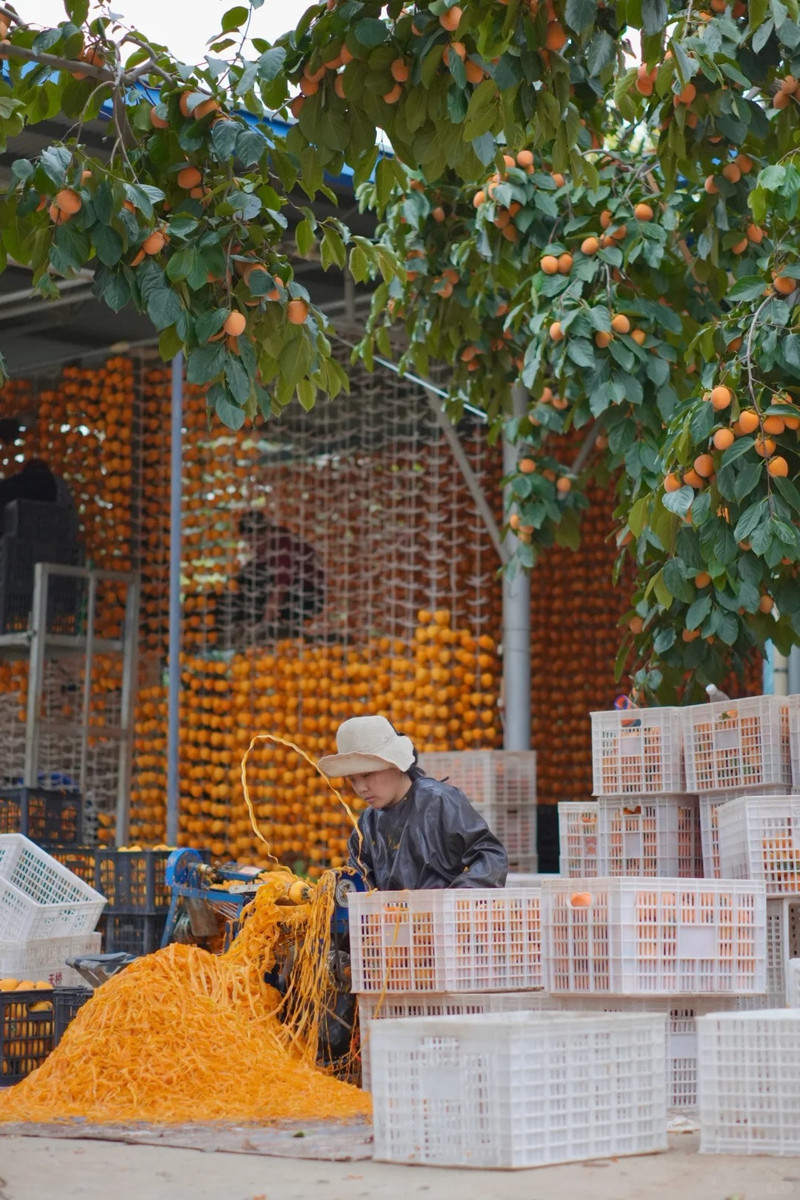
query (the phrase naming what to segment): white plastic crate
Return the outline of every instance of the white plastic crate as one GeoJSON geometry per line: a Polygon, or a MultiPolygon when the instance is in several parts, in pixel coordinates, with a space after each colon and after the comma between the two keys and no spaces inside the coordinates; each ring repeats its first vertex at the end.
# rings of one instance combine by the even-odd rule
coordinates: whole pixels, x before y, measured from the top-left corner
{"type": "Polygon", "coordinates": [[[505,847],[511,871],[535,872],[538,864],[537,837],[536,751],[511,751],[485,750],[481,751],[432,752],[419,755],[419,764],[430,777],[446,781],[464,793],[505,847]]]}
{"type": "Polygon", "coordinates": [[[360,1048],[363,1090],[371,1091],[371,1035],[370,1022],[377,1020],[417,1017],[434,1017],[446,1015],[491,1014],[508,1012],[553,1010],[561,1007],[558,999],[540,991],[519,991],[515,992],[494,992],[434,995],[362,994],[357,997],[360,1028],[360,1048]]]}
{"type": "Polygon", "coordinates": [[[788,1007],[795,1008],[800,1008],[800,958],[793,958],[789,960],[788,966],[786,986],[786,1002],[788,1007]]]}
{"type": "Polygon", "coordinates": [[[560,875],[567,878],[592,876],[599,874],[598,841],[599,811],[596,801],[582,802],[568,801],[558,803],[560,875]]]}
{"type": "Polygon", "coordinates": [[[516,887],[530,887],[539,888],[543,879],[552,879],[556,877],[554,873],[518,873],[508,872],[505,886],[509,888],[516,887]]]}
{"type": "Polygon", "coordinates": [[[788,974],[790,958],[800,955],[800,898],[794,899],[767,899],[766,934],[766,989],[759,995],[742,996],[737,998],[735,1006],[738,1011],[784,1007],[787,1002],[788,974]]]}
{"type": "Polygon", "coordinates": [[[766,898],[763,884],[755,881],[710,881],[673,878],[648,880],[604,877],[542,883],[542,932],[546,990],[557,994],[678,995],[743,995],[764,993],[766,986],[766,898]]]}
{"type": "Polygon", "coordinates": [[[676,794],[688,791],[684,784],[680,719],[676,707],[591,712],[592,730],[593,791],[597,796],[652,795],[676,794]]]}
{"type": "Polygon", "coordinates": [[[499,991],[542,988],[540,888],[506,888],[500,889],[459,888],[394,892],[350,893],[348,908],[353,992],[382,993],[499,991]]]}
{"type": "Polygon", "coordinates": [[[791,698],[793,702],[789,705],[789,748],[792,784],[796,789],[800,789],[800,705],[799,698],[795,696],[791,698]]]}
{"type": "Polygon", "coordinates": [[[698,878],[702,873],[702,859],[698,799],[693,795],[617,798],[599,797],[598,802],[599,833],[598,874],[612,876],[665,877],[698,878]]]}
{"type": "Polygon", "coordinates": [[[563,1011],[618,1012],[654,1012],[665,1014],[667,1019],[667,1070],[666,1091],[668,1107],[691,1114],[697,1107],[697,1040],[696,1017],[712,1012],[732,1010],[735,1002],[731,997],[700,998],[694,997],[672,998],[618,998],[596,997],[551,998],[563,1011]]]}
{"type": "Polygon", "coordinates": [[[800,1009],[780,1009],[707,1015],[698,1019],[698,1074],[700,1151],[704,1153],[800,1155],[800,1009]]]}
{"type": "Polygon", "coordinates": [[[691,706],[680,710],[683,732],[686,772],[686,791],[697,793],[731,790],[755,792],[771,786],[791,787],[791,764],[789,742],[789,716],[797,701],[796,697],[760,696],[691,706]]]}
{"type": "Polygon", "coordinates": [[[666,1049],[665,1018],[656,1014],[594,1015],[513,1012],[501,1015],[445,1016],[371,1022],[374,1158],[385,1161],[479,1168],[516,1168],[652,1152],[666,1148],[666,1049]]]}
{"type": "Polygon", "coordinates": [[[65,937],[93,933],[106,902],[101,895],[22,834],[0,834],[0,941],[20,941],[65,937]]]}
{"type": "Polygon", "coordinates": [[[55,987],[77,987],[86,986],[85,981],[76,970],[66,965],[66,960],[85,955],[95,955],[101,952],[102,935],[98,932],[85,935],[55,939],[44,938],[21,942],[0,942],[0,978],[48,982],[55,987]]]}
{"type": "Polygon", "coordinates": [[[784,895],[800,895],[800,796],[778,797],[755,795],[729,801],[718,809],[719,849],[721,873],[723,878],[742,879],[747,878],[764,880],[768,897],[784,895]]]}
{"type": "MultiPolygon", "coordinates": [[[[754,794],[747,791],[734,791],[714,792],[699,795],[699,806],[703,869],[703,877],[721,879],[719,845],[718,809],[733,799],[754,794]]],[[[778,796],[790,794],[790,789],[781,785],[765,788],[760,794],[778,796]]]]}

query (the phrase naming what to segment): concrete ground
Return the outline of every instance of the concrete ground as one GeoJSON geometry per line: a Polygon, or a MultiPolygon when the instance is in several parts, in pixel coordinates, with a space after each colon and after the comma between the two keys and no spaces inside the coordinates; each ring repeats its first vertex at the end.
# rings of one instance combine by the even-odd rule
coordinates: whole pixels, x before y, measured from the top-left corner
{"type": "Polygon", "coordinates": [[[276,1146],[277,1154],[254,1152],[256,1145],[245,1137],[237,1152],[215,1150],[215,1138],[209,1135],[206,1150],[70,1138],[0,1134],[0,1200],[294,1200],[581,1200],[800,1200],[800,1158],[699,1156],[697,1134],[670,1135],[671,1150],[664,1154],[511,1172],[463,1170],[382,1164],[358,1156],[345,1162],[287,1156],[287,1146],[276,1146]]]}

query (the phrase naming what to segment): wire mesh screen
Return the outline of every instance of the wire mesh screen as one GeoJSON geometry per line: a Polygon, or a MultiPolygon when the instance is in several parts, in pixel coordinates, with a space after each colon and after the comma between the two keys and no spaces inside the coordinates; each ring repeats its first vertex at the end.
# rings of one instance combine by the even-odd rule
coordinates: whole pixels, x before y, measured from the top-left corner
{"type": "MultiPolygon", "coordinates": [[[[342,805],[297,750],[270,738],[292,742],[314,759],[334,749],[336,727],[346,716],[381,711],[424,752],[498,748],[503,744],[499,649],[501,592],[496,552],[425,391],[387,371],[349,367],[351,394],[305,414],[298,405],[256,429],[232,433],[207,419],[204,396],[188,386],[184,403],[181,702],[180,717],[180,843],[208,846],[215,855],[263,861],[268,849],[254,834],[244,796],[241,763],[255,735],[244,773],[256,822],[278,859],[311,873],[342,860],[351,823],[342,805]]],[[[87,563],[106,569],[140,571],[139,671],[130,830],[132,843],[163,843],[166,817],[168,601],[170,541],[170,383],[168,369],[152,357],[114,356],[100,365],[70,365],[55,382],[11,381],[0,393],[0,416],[21,416],[20,434],[0,446],[0,475],[10,474],[34,454],[43,457],[69,487],[79,516],[87,563]]],[[[586,799],[591,794],[590,710],[610,707],[617,691],[613,663],[630,588],[612,584],[614,487],[592,486],[579,550],[553,549],[543,552],[533,572],[531,644],[533,733],[539,803],[586,799]]],[[[111,655],[97,659],[89,689],[93,735],[80,762],[80,740],[69,728],[83,719],[84,674],[80,663],[47,663],[43,705],[55,732],[41,738],[40,778],[86,779],[89,836],[112,842],[119,768],[113,734],[122,699],[118,659],[111,655]]],[[[26,661],[0,656],[0,784],[23,777],[28,680],[26,661]]],[[[483,427],[465,422],[457,430],[469,464],[501,522],[500,451],[488,445],[483,427]]],[[[119,636],[123,595],[109,584],[98,604],[97,636],[119,636]]],[[[576,447],[553,450],[568,463],[576,447]]]]}
{"type": "MultiPolygon", "coordinates": [[[[241,761],[253,735],[262,735],[248,757],[246,777],[255,819],[277,857],[313,872],[343,858],[350,820],[328,786],[292,747],[269,740],[268,734],[296,743],[314,759],[334,748],[336,727],[345,717],[380,710],[424,749],[497,747],[501,742],[497,644],[500,614],[497,556],[426,394],[392,373],[350,368],[351,396],[319,405],[308,415],[296,406],[258,429],[232,434],[208,423],[203,395],[189,388],[185,397],[182,589],[184,619],[182,664],[181,841],[209,841],[213,853],[263,858],[242,794],[241,761]]],[[[141,562],[143,575],[142,650],[151,667],[140,697],[132,834],[139,841],[164,836],[166,687],[156,665],[165,661],[167,646],[169,383],[167,370],[152,366],[143,377],[141,562]]],[[[478,428],[465,424],[459,431],[473,470],[489,495],[498,494],[500,463],[478,428]]]]}

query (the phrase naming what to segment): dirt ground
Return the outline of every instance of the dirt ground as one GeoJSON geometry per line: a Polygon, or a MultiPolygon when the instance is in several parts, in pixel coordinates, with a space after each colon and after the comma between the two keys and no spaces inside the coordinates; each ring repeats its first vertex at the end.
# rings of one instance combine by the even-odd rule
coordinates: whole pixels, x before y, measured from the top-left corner
{"type": "Polygon", "coordinates": [[[372,1162],[368,1128],[354,1131],[344,1137],[297,1137],[290,1131],[262,1136],[248,1129],[197,1131],[192,1135],[199,1149],[65,1137],[0,1135],[0,1200],[222,1200],[454,1200],[700,1200],[800,1200],[800,1158],[708,1156],[697,1154],[697,1134],[670,1135],[670,1152],[649,1156],[510,1172],[429,1168],[372,1162]],[[334,1161],[317,1154],[351,1155],[334,1161]]]}

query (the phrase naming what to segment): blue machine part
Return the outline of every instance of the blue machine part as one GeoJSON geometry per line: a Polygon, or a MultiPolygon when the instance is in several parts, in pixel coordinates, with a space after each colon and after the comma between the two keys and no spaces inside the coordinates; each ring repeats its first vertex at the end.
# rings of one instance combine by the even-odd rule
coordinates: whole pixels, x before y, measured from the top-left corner
{"type": "MultiPolygon", "coordinates": [[[[199,907],[207,907],[235,922],[255,895],[265,868],[232,863],[212,867],[205,861],[200,851],[192,848],[182,848],[172,852],[165,867],[165,882],[171,890],[170,906],[161,945],[166,946],[172,940],[180,910],[186,908],[197,913],[199,907]]],[[[335,908],[332,920],[332,934],[335,947],[347,947],[349,940],[348,910],[347,903],[350,892],[367,890],[367,886],[361,874],[345,868],[338,873],[335,895],[335,908]]]]}

